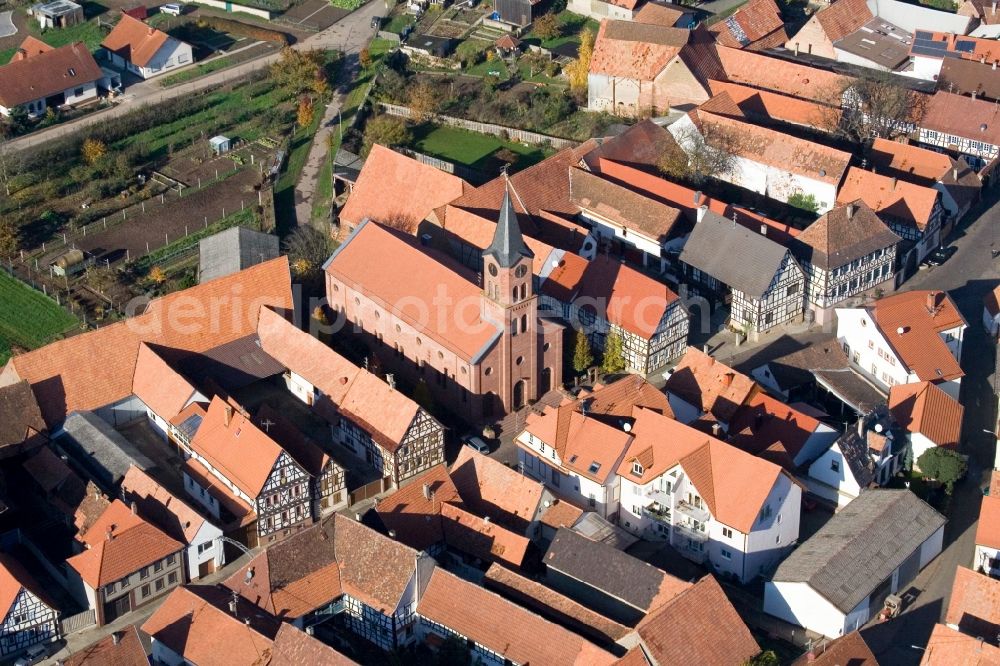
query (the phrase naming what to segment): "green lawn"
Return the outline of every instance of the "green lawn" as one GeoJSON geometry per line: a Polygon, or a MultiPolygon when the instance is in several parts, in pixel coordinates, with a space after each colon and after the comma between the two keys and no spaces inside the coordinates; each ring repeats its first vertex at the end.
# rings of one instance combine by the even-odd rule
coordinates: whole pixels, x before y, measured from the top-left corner
{"type": "Polygon", "coordinates": [[[159,80],[160,86],[166,87],[191,80],[225,68],[234,64],[234,59],[230,56],[222,56],[187,69],[167,76],[159,80]]]}
{"type": "Polygon", "coordinates": [[[533,32],[529,32],[522,40],[527,43],[539,45],[547,49],[551,49],[571,43],[580,43],[580,35],[584,29],[590,29],[595,37],[600,26],[598,22],[592,19],[565,10],[556,15],[562,30],[562,34],[555,38],[543,40],[533,32]]]}
{"type": "Polygon", "coordinates": [[[425,124],[413,129],[413,138],[412,147],[418,151],[436,157],[483,171],[491,172],[499,167],[498,161],[493,155],[500,149],[507,148],[519,156],[515,168],[522,169],[540,161],[547,156],[546,150],[535,146],[527,146],[514,142],[506,142],[497,137],[455,128],[425,124]]]}
{"type": "Polygon", "coordinates": [[[385,25],[382,29],[387,32],[391,32],[400,35],[403,29],[414,24],[415,20],[413,16],[407,13],[401,13],[392,17],[385,25]]]}
{"type": "Polygon", "coordinates": [[[22,283],[0,270],[0,367],[7,362],[12,346],[34,349],[42,346],[68,330],[78,325],[78,321],[46,296],[22,283]]]}
{"type": "Polygon", "coordinates": [[[507,81],[510,77],[509,68],[505,62],[498,59],[494,59],[481,62],[463,71],[463,74],[482,77],[491,76],[498,82],[507,81]]]}
{"type": "Polygon", "coordinates": [[[75,42],[82,41],[92,50],[96,49],[104,39],[107,33],[97,23],[95,19],[91,19],[83,23],[66,28],[58,29],[51,29],[44,31],[36,31],[33,22],[29,22],[31,33],[51,46],[58,47],[75,42]]]}

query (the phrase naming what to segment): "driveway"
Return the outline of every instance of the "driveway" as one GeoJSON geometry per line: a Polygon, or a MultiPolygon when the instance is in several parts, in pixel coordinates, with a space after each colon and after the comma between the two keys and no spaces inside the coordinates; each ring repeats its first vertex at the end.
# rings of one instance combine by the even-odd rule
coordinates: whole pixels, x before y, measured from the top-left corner
{"type": "MultiPolygon", "coordinates": [[[[60,124],[7,142],[8,149],[17,150],[35,147],[54,139],[77,134],[86,127],[100,123],[105,123],[143,106],[154,105],[177,97],[181,97],[246,75],[252,72],[269,66],[278,59],[279,54],[275,53],[163,90],[156,90],[153,86],[136,92],[126,101],[104,110],[89,114],[74,121],[60,124]]],[[[293,48],[301,50],[317,49],[330,50],[359,50],[358,41],[369,36],[371,17],[385,11],[385,4],[374,0],[325,30],[296,43],[293,48]]]]}
{"type": "Polygon", "coordinates": [[[963,345],[962,366],[966,374],[962,380],[960,399],[966,410],[960,451],[970,456],[968,478],[956,485],[949,510],[942,554],[923,571],[912,584],[920,593],[914,603],[896,620],[864,629],[863,633],[881,663],[917,666],[923,655],[922,649],[910,646],[924,646],[935,624],[944,618],[957,566],[971,567],[975,546],[975,536],[982,497],[981,488],[987,484],[993,464],[996,441],[992,434],[996,424],[995,365],[996,345],[987,336],[980,323],[984,296],[1000,282],[1000,263],[991,256],[991,249],[1000,247],[995,228],[1000,222],[1000,207],[997,194],[992,194],[981,215],[970,224],[966,224],[952,235],[952,242],[958,249],[954,256],[942,266],[922,269],[902,289],[945,289],[957,305],[969,325],[963,345]]]}
{"type": "Polygon", "coordinates": [[[0,38],[9,37],[17,33],[17,28],[14,24],[13,19],[13,11],[6,11],[4,12],[0,12],[0,38]]]}

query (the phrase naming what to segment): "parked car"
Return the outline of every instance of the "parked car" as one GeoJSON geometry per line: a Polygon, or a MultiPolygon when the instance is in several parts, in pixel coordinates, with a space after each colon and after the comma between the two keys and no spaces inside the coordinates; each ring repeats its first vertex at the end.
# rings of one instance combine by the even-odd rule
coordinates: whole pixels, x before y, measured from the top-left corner
{"type": "Polygon", "coordinates": [[[382,17],[378,16],[374,16],[371,20],[371,25],[370,23],[372,29],[379,30],[381,26],[382,17]]]}
{"type": "Polygon", "coordinates": [[[47,644],[36,644],[28,648],[22,656],[15,661],[15,666],[32,666],[41,663],[48,655],[49,650],[47,644]]]}
{"type": "Polygon", "coordinates": [[[466,436],[463,440],[464,445],[471,447],[480,453],[486,455],[490,453],[489,447],[482,438],[475,436],[466,436]]]}
{"type": "Polygon", "coordinates": [[[930,266],[939,266],[946,262],[957,250],[957,248],[953,246],[948,247],[939,247],[930,253],[925,260],[925,263],[930,266]]]}
{"type": "Polygon", "coordinates": [[[159,11],[162,13],[168,14],[176,16],[180,16],[183,12],[183,7],[181,4],[171,3],[169,4],[164,4],[159,7],[159,11]]]}

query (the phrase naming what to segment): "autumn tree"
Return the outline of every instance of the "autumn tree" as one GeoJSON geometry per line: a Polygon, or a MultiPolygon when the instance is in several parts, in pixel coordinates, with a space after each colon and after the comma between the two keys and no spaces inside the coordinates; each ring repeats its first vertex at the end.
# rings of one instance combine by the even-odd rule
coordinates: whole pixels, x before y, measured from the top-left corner
{"type": "Polygon", "coordinates": [[[738,147],[738,136],[726,127],[716,123],[703,121],[699,128],[692,123],[670,127],[674,140],[658,159],[656,165],[659,171],[669,177],[688,181],[694,184],[701,184],[707,177],[724,175],[732,172],[735,167],[735,154],[738,147]]]}
{"type": "Polygon", "coordinates": [[[896,76],[890,73],[866,68],[861,70],[858,77],[844,80],[832,91],[831,108],[823,123],[830,129],[852,140],[868,145],[877,138],[894,139],[909,133],[925,112],[928,97],[924,94],[904,87],[896,76]]]}
{"type": "Polygon", "coordinates": [[[88,137],[83,143],[81,149],[81,154],[84,161],[89,165],[94,165],[107,154],[107,147],[102,141],[88,137]]]}
{"type": "Polygon", "coordinates": [[[379,220],[386,227],[400,231],[407,234],[412,234],[417,230],[418,222],[413,216],[399,211],[388,213],[384,218],[379,220]]]}
{"type": "Polygon", "coordinates": [[[568,77],[571,90],[576,93],[581,93],[587,90],[589,72],[591,59],[593,54],[595,35],[590,29],[585,29],[580,36],[581,41],[578,52],[578,58],[569,64],[565,69],[568,77]]]}
{"type": "Polygon", "coordinates": [[[362,48],[359,54],[359,62],[361,66],[366,69],[372,66],[372,59],[369,48],[365,47],[366,48],[362,48]]]}
{"type": "Polygon", "coordinates": [[[12,255],[16,251],[17,245],[17,231],[13,223],[9,220],[0,219],[0,257],[6,257],[12,255]]]}
{"type": "Polygon", "coordinates": [[[425,81],[421,81],[411,88],[408,98],[408,104],[411,111],[410,118],[416,123],[421,123],[431,119],[437,111],[439,107],[439,97],[432,85],[425,81]]]}
{"type": "Polygon", "coordinates": [[[400,118],[388,115],[378,115],[367,122],[363,136],[362,156],[367,156],[374,144],[379,144],[389,147],[404,145],[410,141],[411,135],[406,123],[400,118]]]}
{"type": "Polygon", "coordinates": [[[532,31],[535,35],[543,40],[550,40],[559,37],[561,33],[561,27],[555,13],[549,12],[537,18],[533,23],[532,31]]]}
{"type": "Polygon", "coordinates": [[[583,373],[593,364],[594,358],[589,339],[585,333],[581,330],[577,330],[576,334],[573,361],[573,368],[578,373],[583,373]]]}
{"type": "Polygon", "coordinates": [[[602,371],[606,374],[613,374],[624,371],[627,367],[627,363],[624,355],[623,342],[621,335],[615,329],[611,329],[606,337],[602,363],[602,371]]]}
{"type": "Polygon", "coordinates": [[[519,158],[515,152],[508,148],[501,148],[494,153],[494,156],[497,161],[509,166],[515,164],[519,158]]]}
{"type": "Polygon", "coordinates": [[[286,46],[281,52],[279,58],[271,67],[272,76],[279,85],[296,93],[313,90],[318,80],[326,82],[325,63],[325,57],[322,51],[316,50],[296,50],[286,46]]]}
{"type": "Polygon", "coordinates": [[[153,266],[150,270],[147,276],[148,280],[155,285],[159,285],[166,281],[167,276],[164,270],[159,266],[153,266]]]}
{"type": "Polygon", "coordinates": [[[297,114],[297,124],[303,128],[307,127],[313,122],[314,116],[314,108],[312,100],[308,96],[303,96],[299,102],[297,114]]]}

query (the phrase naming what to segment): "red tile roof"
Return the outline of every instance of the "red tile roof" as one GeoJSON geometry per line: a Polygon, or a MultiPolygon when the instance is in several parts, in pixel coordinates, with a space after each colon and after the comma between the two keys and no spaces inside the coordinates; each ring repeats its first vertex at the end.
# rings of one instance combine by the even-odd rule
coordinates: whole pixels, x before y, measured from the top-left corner
{"type": "Polygon", "coordinates": [[[856,167],[850,167],[837,195],[837,204],[843,204],[861,200],[880,215],[889,217],[922,230],[930,223],[939,197],[939,192],[934,189],[856,167]]]}
{"type": "Polygon", "coordinates": [[[406,592],[415,573],[418,551],[389,538],[346,516],[335,514],[336,523],[334,545],[344,592],[387,614],[394,612],[406,592]]]}
{"type": "Polygon", "coordinates": [[[307,665],[320,666],[352,666],[357,663],[343,654],[291,624],[283,623],[275,636],[271,659],[268,666],[300,666],[307,665]]]}
{"type": "Polygon", "coordinates": [[[495,563],[487,570],[483,583],[485,587],[552,621],[557,622],[588,638],[609,643],[618,641],[631,633],[633,629],[607,618],[566,596],[542,584],[495,563]]]}
{"type": "Polygon", "coordinates": [[[47,423],[51,426],[60,424],[71,411],[98,409],[131,395],[140,342],[151,343],[168,362],[186,354],[199,353],[247,336],[256,330],[258,309],[263,305],[286,309],[292,308],[291,283],[287,257],[280,257],[239,272],[151,301],[144,314],[48,345],[37,350],[14,356],[0,372],[0,386],[26,379],[31,383],[47,423]]]}
{"type": "Polygon", "coordinates": [[[32,42],[26,46],[33,55],[21,60],[15,60],[0,68],[0,105],[11,108],[39,99],[62,93],[66,90],[98,81],[105,75],[84,43],[78,42],[60,47],[44,50],[32,42]]]}
{"type": "Polygon", "coordinates": [[[417,246],[403,236],[377,224],[369,222],[359,227],[350,238],[340,246],[327,265],[326,272],[341,282],[361,292],[392,316],[406,322],[465,359],[475,359],[499,334],[498,326],[483,319],[480,306],[481,290],[470,273],[444,257],[417,246]],[[438,316],[435,312],[427,313],[430,305],[427,301],[414,302],[417,296],[436,299],[439,295],[450,300],[449,316],[438,316]],[[372,256],[380,256],[380,262],[371,262],[372,256]],[[459,312],[464,317],[463,321],[456,320],[459,312]]]}
{"type": "Polygon", "coordinates": [[[736,83],[711,80],[707,83],[713,96],[727,93],[737,105],[744,115],[753,118],[758,118],[825,129],[838,121],[841,114],[840,108],[807,100],[800,99],[776,92],[767,91],[736,83]]]}
{"type": "Polygon", "coordinates": [[[42,41],[30,35],[28,35],[18,47],[18,51],[24,51],[24,56],[28,58],[48,52],[53,50],[53,47],[42,41]]]}
{"type": "Polygon", "coordinates": [[[631,374],[608,384],[596,383],[593,389],[581,391],[577,397],[577,402],[586,401],[586,410],[588,414],[593,414],[631,418],[638,406],[673,418],[673,413],[666,394],[640,376],[631,374]]]}
{"type": "MultiPolygon", "coordinates": [[[[620,458],[627,448],[631,439],[628,433],[577,412],[573,405],[556,408],[546,407],[542,414],[530,413],[526,420],[526,431],[557,449],[561,464],[579,474],[600,484],[604,484],[613,473],[620,458]]],[[[554,464],[545,458],[541,458],[550,464],[554,464]]]]}
{"type": "Polygon", "coordinates": [[[125,627],[89,646],[80,650],[61,660],[62,666],[148,666],[149,662],[145,648],[140,640],[136,626],[132,624],[125,627]]]}
{"type": "Polygon", "coordinates": [[[242,614],[238,607],[237,617],[219,606],[221,594],[213,588],[201,586],[183,586],[175,589],[141,627],[142,631],[191,663],[201,666],[232,666],[236,664],[252,666],[264,666],[269,662],[273,645],[272,638],[277,629],[276,623],[244,608],[242,614]],[[244,622],[244,617],[250,620],[248,624],[244,622]]]}
{"type": "Polygon", "coordinates": [[[730,48],[719,44],[717,51],[718,57],[726,77],[730,81],[825,104],[833,104],[839,101],[840,94],[850,78],[841,75],[747,50],[730,48]]]}
{"type": "Polygon", "coordinates": [[[759,390],[758,384],[747,376],[739,373],[696,348],[689,347],[666,382],[665,388],[668,394],[674,394],[703,412],[712,413],[717,419],[728,422],[733,418],[740,406],[747,403],[759,390]]]}
{"type": "Polygon", "coordinates": [[[936,445],[956,449],[961,435],[964,407],[937,385],[928,381],[915,383],[894,385],[889,390],[889,407],[895,421],[909,432],[922,434],[936,445]]]}
{"type": "Polygon", "coordinates": [[[199,463],[191,457],[183,463],[182,468],[183,473],[190,477],[196,484],[206,489],[206,492],[219,502],[220,506],[228,513],[237,524],[244,526],[254,521],[255,515],[251,506],[243,498],[238,496],[222,481],[210,473],[199,463]]]}
{"type": "Polygon", "coordinates": [[[385,527],[395,533],[395,538],[406,545],[419,550],[425,550],[435,544],[441,543],[444,539],[440,517],[442,503],[461,504],[462,500],[457,491],[446,466],[442,462],[412,479],[405,485],[391,494],[381,499],[375,508],[385,527]],[[425,485],[430,495],[429,499],[425,497],[425,485]]]}
{"type": "Polygon", "coordinates": [[[795,459],[810,438],[820,428],[820,421],[786,404],[763,393],[758,393],[742,408],[730,425],[731,444],[745,451],[781,466],[791,471],[796,468],[795,459]]]}
{"type": "Polygon", "coordinates": [[[953,301],[946,293],[923,290],[917,290],[887,296],[876,302],[870,310],[882,334],[906,366],[922,381],[947,381],[965,376],[961,367],[942,338],[943,332],[967,325],[953,301]],[[933,300],[934,308],[929,310],[928,305],[933,300]]]}
{"type": "Polygon", "coordinates": [[[926,129],[988,143],[994,145],[1000,145],[1000,107],[995,103],[939,90],[932,95],[919,122],[919,126],[926,129]]]}
{"type": "Polygon", "coordinates": [[[653,2],[645,2],[635,15],[633,16],[633,20],[640,23],[651,24],[667,27],[674,27],[677,23],[686,13],[674,5],[669,6],[653,2]]]}
{"type": "Polygon", "coordinates": [[[424,164],[380,145],[374,145],[363,167],[345,206],[340,213],[341,222],[356,227],[367,217],[380,222],[405,221],[413,225],[413,229],[437,208],[458,198],[472,188],[460,178],[424,164]]]}
{"type": "Polygon", "coordinates": [[[877,168],[880,173],[897,176],[924,185],[934,185],[952,166],[952,160],[948,155],[914,145],[876,137],[872,146],[870,159],[872,167],[877,168]]]}
{"type": "Polygon", "coordinates": [[[746,663],[760,652],[760,647],[715,578],[709,574],[662,606],[649,614],[637,625],[637,632],[656,663],[663,664],[697,664],[701,666],[729,666],[746,663]]]}
{"type": "Polygon", "coordinates": [[[120,500],[114,500],[82,538],[87,548],[81,553],[67,559],[67,564],[74,568],[91,588],[96,589],[125,577],[174,553],[179,556],[185,545],[170,537],[135,513],[120,500]]]}
{"type": "Polygon", "coordinates": [[[1000,629],[1000,581],[985,574],[958,566],[945,619],[946,625],[955,626],[964,633],[973,636],[995,639],[1000,629]]]}
{"type": "Polygon", "coordinates": [[[655,243],[663,242],[669,237],[680,218],[681,211],[580,168],[570,167],[569,172],[570,180],[571,200],[583,209],[631,233],[635,232],[645,235],[655,243]]]}
{"type": "Polygon", "coordinates": [[[536,481],[508,467],[499,461],[484,455],[467,446],[462,446],[450,470],[450,476],[465,508],[476,515],[487,517],[499,524],[520,534],[525,534],[529,525],[536,517],[541,508],[544,487],[536,481]]]}
{"type": "Polygon", "coordinates": [[[582,638],[482,588],[457,577],[440,568],[435,568],[417,605],[417,613],[428,620],[441,624],[515,663],[551,666],[569,665],[598,666],[614,662],[613,656],[582,638]]]}
{"type": "Polygon", "coordinates": [[[865,0],[838,0],[815,14],[816,19],[829,41],[834,42],[860,29],[873,15],[865,0]]]}
{"type": "Polygon", "coordinates": [[[450,504],[442,504],[440,508],[442,528],[445,541],[450,547],[484,561],[495,561],[504,562],[515,567],[522,567],[530,541],[525,537],[494,523],[487,518],[476,515],[458,506],[450,504]]]}
{"type": "Polygon", "coordinates": [[[991,487],[991,494],[983,497],[977,527],[975,544],[982,546],[1000,549],[1000,494],[996,495],[992,494],[995,489],[991,487]]]}
{"type": "Polygon", "coordinates": [[[706,136],[707,141],[711,144],[713,136],[727,136],[740,137],[733,143],[720,147],[744,158],[835,186],[840,184],[850,164],[851,154],[825,145],[799,138],[768,128],[696,109],[689,114],[695,124],[706,136]]]}
{"type": "Polygon", "coordinates": [[[864,639],[858,631],[854,631],[835,640],[826,647],[821,653],[811,652],[794,661],[793,666],[805,666],[809,664],[816,666],[879,666],[879,663],[864,639]]]}
{"type": "Polygon", "coordinates": [[[581,301],[602,308],[598,313],[611,323],[646,340],[653,337],[668,308],[678,300],[678,296],[665,284],[619,261],[601,254],[589,262],[577,255],[566,253],[561,259],[558,267],[551,270],[541,286],[541,292],[564,302],[572,302],[578,299],[590,299],[581,301]]]}
{"type": "Polygon", "coordinates": [[[542,514],[540,518],[540,522],[545,525],[557,529],[564,527],[571,528],[583,514],[583,510],[562,499],[556,499],[551,504],[542,514]]]}
{"type": "Polygon", "coordinates": [[[167,34],[127,14],[122,13],[119,21],[100,45],[109,51],[116,53],[126,60],[140,67],[146,67],[156,54],[170,38],[167,34]]]}
{"type": "Polygon", "coordinates": [[[196,390],[190,382],[177,372],[159,356],[145,343],[140,343],[133,378],[132,393],[141,400],[154,413],[167,421],[175,417],[196,394],[196,390]]]}
{"type": "Polygon", "coordinates": [[[688,30],[629,21],[606,19],[601,22],[595,43],[589,71],[593,74],[600,74],[644,81],[651,81],[658,76],[677,55],[688,40],[690,34],[688,30]]]}
{"type": "Polygon", "coordinates": [[[1000,666],[1000,649],[976,637],[964,635],[941,624],[936,624],[925,649],[920,664],[922,666],[955,666],[959,664],[963,666],[1000,666]]]}
{"type": "Polygon", "coordinates": [[[748,48],[759,50],[783,46],[788,39],[779,7],[773,0],[750,0],[732,15],[710,26],[709,30],[716,35],[717,42],[721,45],[734,48],[748,48]]]}
{"type": "Polygon", "coordinates": [[[123,499],[130,504],[134,502],[137,506],[141,515],[178,541],[191,544],[207,520],[185,502],[170,492],[142,470],[132,465],[122,479],[121,488],[123,499]]]}
{"type": "Polygon", "coordinates": [[[255,425],[250,417],[237,406],[227,402],[216,396],[212,401],[203,421],[191,443],[192,449],[207,460],[212,466],[240,488],[249,498],[256,499],[283,452],[282,448],[255,425]]]}

